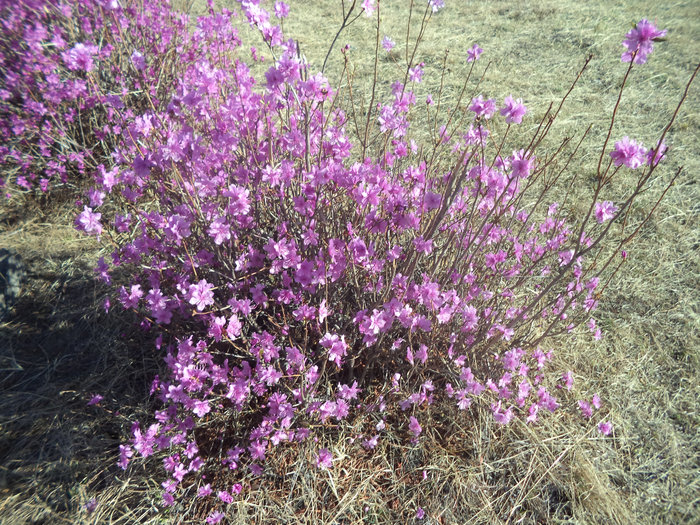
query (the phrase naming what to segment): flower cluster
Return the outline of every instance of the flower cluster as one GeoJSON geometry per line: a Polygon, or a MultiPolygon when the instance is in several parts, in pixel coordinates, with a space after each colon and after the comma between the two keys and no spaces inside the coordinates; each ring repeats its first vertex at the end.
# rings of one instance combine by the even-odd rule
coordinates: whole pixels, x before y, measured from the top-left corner
{"type": "MultiPolygon", "coordinates": [[[[170,506],[187,495],[211,502],[208,524],[222,521],[225,508],[241,494],[246,473],[259,476],[277,446],[296,446],[311,436],[311,428],[330,429],[350,419],[362,428],[357,446],[374,451],[391,426],[413,443],[427,438],[424,415],[435,402],[448,402],[459,412],[479,403],[490,408],[495,422],[505,426],[518,417],[530,424],[561,407],[573,385],[574,374],[554,371],[548,341],[587,325],[596,340],[602,336],[592,316],[599,302],[601,274],[616,255],[600,255],[613,218],[626,211],[636,194],[619,206],[601,196],[603,176],[584,220],[569,215],[565,206],[525,196],[549,175],[556,155],[540,160],[535,150],[550,128],[542,125],[533,137],[493,149],[499,129],[511,130],[529,116],[521,98],[506,97],[502,106],[481,94],[470,101],[468,129],[451,114],[430,114],[440,132],[432,143],[423,143],[414,127],[420,107],[431,111],[433,94],[417,95],[426,71],[421,61],[405,64],[403,77],[366,114],[366,126],[380,137],[369,142],[345,110],[357,102],[337,103],[341,95],[321,72],[313,71],[262,4],[244,1],[240,7],[247,23],[258,31],[276,59],[258,79],[244,61],[233,12],[222,10],[197,19],[194,30],[163,1],[140,8],[85,1],[79,7],[100,14],[98,27],[82,28],[79,42],[64,42],[67,8],[27,11],[37,21],[22,44],[36,54],[39,81],[31,86],[10,70],[1,92],[5,111],[19,99],[24,109],[1,126],[5,137],[22,137],[31,112],[35,129],[46,130],[42,111],[70,122],[77,109],[102,108],[94,133],[103,155],[83,144],[71,159],[85,161],[96,182],[82,197],[74,226],[86,234],[111,241],[111,257],[101,259],[95,274],[109,284],[113,268],[130,269],[131,281],[117,284],[117,302],[140,315],[143,328],[158,333],[156,348],[163,349],[168,375],[154,380],[151,391],[161,403],[150,426],[133,425],[131,443],[120,447],[119,465],[126,469],[135,455],[163,457],[163,505],[170,506]],[[219,457],[197,431],[203,422],[226,438],[219,457]],[[174,55],[176,77],[162,77],[164,56],[174,55]],[[108,47],[97,35],[98,29],[118,35],[108,47]],[[51,38],[57,51],[52,55],[42,43],[51,38]],[[124,69],[106,67],[114,55],[124,69]],[[110,70],[107,81],[99,80],[97,70],[110,70]]],[[[663,140],[651,152],[624,136],[610,155],[616,167],[653,170],[665,154],[663,140]]],[[[625,46],[646,58],[657,35],[641,22],[625,46]]],[[[34,160],[24,158],[20,139],[1,152],[31,170],[34,160]]],[[[332,447],[322,447],[313,459],[319,469],[333,469],[332,447]]],[[[51,159],[56,130],[32,136],[51,159]]],[[[589,419],[601,401],[578,401],[582,415],[589,419]]],[[[291,14],[288,4],[276,1],[273,15],[280,21],[291,14]]],[[[373,17],[377,4],[368,0],[358,9],[373,17]]],[[[483,50],[474,44],[466,61],[475,62],[483,50]]],[[[445,2],[430,0],[425,9],[437,12],[445,2]]],[[[385,36],[382,45],[389,52],[395,43],[385,36]]],[[[601,423],[600,432],[610,434],[610,423],[601,423]]],[[[21,174],[15,181],[33,187],[21,174]]],[[[59,159],[58,173],[69,159],[59,159]]],[[[19,35],[18,21],[9,28],[19,35]]]]}
{"type": "MultiPolygon", "coordinates": [[[[37,0],[29,2],[4,3],[0,8],[3,30],[0,40],[0,66],[4,70],[0,80],[0,187],[5,187],[10,198],[13,191],[41,190],[46,193],[52,186],[79,182],[110,159],[111,151],[121,131],[123,112],[140,112],[148,100],[157,106],[165,97],[166,88],[173,83],[179,55],[168,52],[186,32],[186,20],[173,16],[172,8],[160,2],[150,2],[136,15],[134,8],[111,2],[92,0],[61,4],[37,0]],[[158,27],[161,32],[148,32],[148,27],[158,27]],[[121,65],[133,63],[133,70],[121,65]],[[164,67],[169,59],[173,67],[164,67]]],[[[90,199],[92,208],[100,198],[96,194],[90,199]]]]}

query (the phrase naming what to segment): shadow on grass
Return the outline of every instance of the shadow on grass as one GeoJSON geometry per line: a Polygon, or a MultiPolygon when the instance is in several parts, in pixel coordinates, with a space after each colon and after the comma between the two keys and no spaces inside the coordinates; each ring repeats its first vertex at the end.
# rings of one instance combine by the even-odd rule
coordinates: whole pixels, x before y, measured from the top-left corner
{"type": "Polygon", "coordinates": [[[67,246],[45,250],[39,245],[22,253],[28,276],[19,300],[0,325],[0,511],[0,522],[4,524],[82,522],[88,515],[85,504],[108,485],[121,470],[116,465],[120,444],[126,439],[132,420],[146,413],[150,382],[157,371],[158,360],[148,334],[133,325],[135,317],[117,307],[108,315],[101,306],[106,287],[95,281],[89,253],[79,253],[67,246]],[[97,394],[104,397],[99,404],[88,406],[88,402],[97,394]]]}

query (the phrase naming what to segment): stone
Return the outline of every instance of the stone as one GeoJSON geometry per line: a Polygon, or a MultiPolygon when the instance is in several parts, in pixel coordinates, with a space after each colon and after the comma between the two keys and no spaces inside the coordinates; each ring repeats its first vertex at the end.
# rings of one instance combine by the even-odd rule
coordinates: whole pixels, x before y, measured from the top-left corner
{"type": "Polygon", "coordinates": [[[21,256],[15,250],[9,249],[0,249],[0,318],[3,318],[6,313],[15,305],[21,292],[22,285],[26,275],[21,256]]]}

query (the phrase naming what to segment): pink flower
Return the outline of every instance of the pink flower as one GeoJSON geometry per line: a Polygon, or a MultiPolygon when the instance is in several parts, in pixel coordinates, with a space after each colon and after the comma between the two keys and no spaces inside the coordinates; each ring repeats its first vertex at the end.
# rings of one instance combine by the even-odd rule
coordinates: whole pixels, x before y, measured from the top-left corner
{"type": "Polygon", "coordinates": [[[65,63],[67,68],[73,71],[80,70],[88,72],[92,70],[94,65],[91,57],[98,52],[98,48],[93,45],[86,45],[78,42],[72,49],[62,53],[62,57],[65,63]]]}
{"type": "Polygon", "coordinates": [[[281,1],[279,1],[275,3],[275,16],[278,18],[284,18],[288,16],[289,14],[289,5],[281,1]]]}
{"type": "Polygon", "coordinates": [[[661,143],[657,143],[657,147],[649,150],[646,157],[648,166],[654,165],[655,166],[660,162],[666,158],[664,153],[667,148],[665,141],[661,143]]]}
{"type": "Polygon", "coordinates": [[[203,400],[199,400],[194,402],[194,407],[193,412],[200,418],[210,412],[210,407],[207,401],[203,400]]]}
{"type": "Polygon", "coordinates": [[[362,4],[362,8],[365,12],[367,17],[370,17],[376,9],[375,0],[365,0],[362,4]]]}
{"type": "Polygon", "coordinates": [[[384,49],[388,52],[392,50],[395,45],[395,43],[389,36],[385,36],[383,40],[382,41],[382,45],[384,49]]]}
{"type": "Polygon", "coordinates": [[[472,62],[478,60],[480,56],[483,52],[483,49],[481,48],[476,44],[474,44],[472,48],[468,50],[467,51],[468,59],[467,57],[467,62],[472,62]]]}
{"type": "Polygon", "coordinates": [[[429,0],[428,5],[431,7],[433,12],[436,12],[445,7],[445,3],[444,0],[429,0]]]}
{"type": "Polygon", "coordinates": [[[635,169],[641,166],[645,161],[645,156],[647,152],[646,148],[643,147],[641,141],[639,144],[625,136],[622,140],[615,143],[615,150],[609,154],[613,159],[616,166],[620,166],[623,164],[631,169],[635,169]]]}
{"type": "Polygon", "coordinates": [[[410,418],[409,429],[413,432],[415,437],[417,438],[420,434],[422,432],[422,428],[415,417],[411,416],[410,418]]]}
{"type": "Polygon", "coordinates": [[[372,449],[372,450],[377,446],[378,442],[378,435],[377,437],[376,435],[371,438],[366,439],[362,442],[362,446],[366,449],[372,449]]]}
{"type": "Polygon", "coordinates": [[[332,455],[328,449],[324,448],[319,450],[317,457],[316,464],[317,468],[332,468],[332,455]]]}
{"type": "Polygon", "coordinates": [[[225,516],[225,514],[219,511],[215,511],[206,518],[206,523],[210,525],[214,525],[219,523],[225,516]]]}
{"type": "Polygon", "coordinates": [[[506,117],[506,123],[509,124],[513,123],[520,124],[522,121],[522,117],[527,113],[527,108],[522,103],[522,99],[513,100],[512,95],[505,98],[503,109],[500,110],[500,114],[506,117]]]}
{"type": "Polygon", "coordinates": [[[76,218],[74,222],[76,229],[80,231],[83,231],[88,234],[94,231],[98,239],[102,231],[102,226],[100,222],[101,214],[93,212],[88,206],[84,206],[84,210],[76,218]]]}
{"type": "Polygon", "coordinates": [[[658,30],[657,27],[646,19],[642,19],[632,30],[625,35],[627,39],[623,41],[623,45],[629,50],[622,54],[621,60],[624,62],[630,62],[635,51],[637,52],[634,63],[639,64],[645,64],[647,57],[653,50],[653,42],[656,41],[666,35],[667,30],[658,30]]]}
{"type": "Polygon", "coordinates": [[[497,110],[496,103],[494,99],[483,100],[483,96],[480,95],[476,98],[472,99],[472,104],[469,108],[469,110],[475,112],[477,117],[481,117],[482,116],[486,119],[490,119],[497,110]]]}
{"type": "Polygon", "coordinates": [[[420,520],[422,520],[425,516],[425,512],[423,508],[419,507],[417,510],[416,514],[416,518],[420,520]]]}
{"type": "Polygon", "coordinates": [[[496,404],[491,406],[494,418],[498,424],[503,425],[508,424],[511,420],[513,416],[513,412],[511,407],[504,411],[501,406],[501,401],[496,404]]]}
{"type": "Polygon", "coordinates": [[[569,391],[572,389],[574,381],[573,373],[570,371],[566,372],[562,375],[562,380],[569,391]]]}
{"type": "Polygon", "coordinates": [[[267,440],[260,441],[259,439],[255,440],[248,449],[253,459],[263,461],[265,460],[265,453],[268,442],[267,440]]]}
{"type": "Polygon", "coordinates": [[[214,304],[213,285],[208,283],[206,280],[202,280],[197,284],[193,284],[189,286],[189,294],[190,296],[189,303],[196,306],[198,311],[202,311],[207,306],[214,304]]]}
{"type": "Polygon", "coordinates": [[[131,56],[131,61],[135,68],[140,71],[145,69],[146,66],[145,61],[143,54],[138,51],[134,51],[131,56]]]}
{"type": "Polygon", "coordinates": [[[581,408],[582,415],[586,418],[591,418],[593,414],[592,408],[588,402],[584,400],[579,400],[578,403],[580,410],[581,408]]]}
{"type": "Polygon", "coordinates": [[[606,436],[610,434],[612,431],[612,423],[608,421],[609,422],[601,422],[598,426],[598,431],[602,434],[606,436]]]}
{"type": "Polygon", "coordinates": [[[88,406],[94,405],[99,403],[103,400],[103,396],[102,396],[98,394],[91,398],[91,400],[87,403],[87,407],[88,406]]]}
{"type": "Polygon", "coordinates": [[[133,451],[130,446],[126,445],[119,445],[120,453],[120,459],[117,464],[121,468],[125,471],[131,458],[133,455],[133,451]]]}
{"type": "Polygon", "coordinates": [[[229,493],[226,491],[219,491],[218,493],[218,497],[222,502],[227,503],[232,503],[233,501],[233,496],[229,493]]]}
{"type": "Polygon", "coordinates": [[[595,204],[595,215],[598,223],[602,223],[608,220],[613,218],[615,213],[619,209],[610,201],[605,201],[601,203],[599,202],[595,204]]]}
{"type": "Polygon", "coordinates": [[[416,359],[420,359],[421,363],[425,364],[428,358],[428,349],[426,345],[422,344],[421,343],[419,349],[415,355],[416,359]]]}
{"type": "Polygon", "coordinates": [[[411,82],[420,83],[422,79],[424,63],[421,62],[414,68],[409,69],[409,79],[411,82]]]}

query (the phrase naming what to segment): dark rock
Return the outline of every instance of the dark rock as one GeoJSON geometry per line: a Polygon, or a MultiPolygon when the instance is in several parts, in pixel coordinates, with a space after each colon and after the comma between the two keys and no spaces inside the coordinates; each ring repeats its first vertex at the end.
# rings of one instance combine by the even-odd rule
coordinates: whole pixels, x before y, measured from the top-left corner
{"type": "Polygon", "coordinates": [[[14,306],[20,294],[25,275],[24,265],[20,256],[15,250],[9,249],[0,249],[0,320],[14,306]]]}

